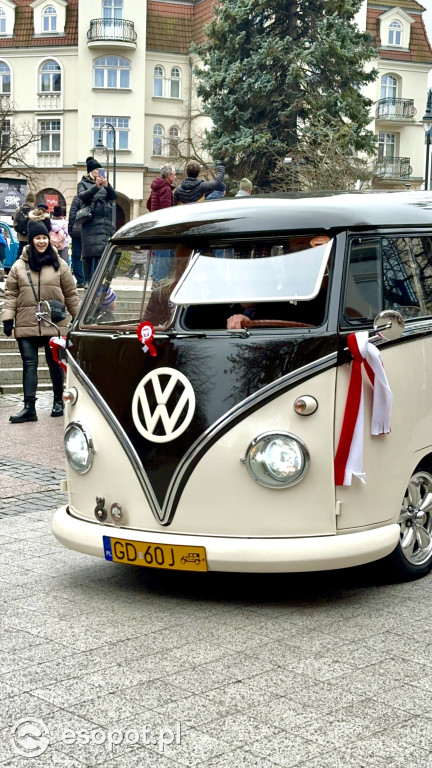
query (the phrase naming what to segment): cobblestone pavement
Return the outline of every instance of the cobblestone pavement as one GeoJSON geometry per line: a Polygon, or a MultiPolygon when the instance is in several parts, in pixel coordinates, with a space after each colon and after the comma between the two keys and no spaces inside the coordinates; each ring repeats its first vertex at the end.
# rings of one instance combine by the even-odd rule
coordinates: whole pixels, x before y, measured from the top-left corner
{"type": "MultiPolygon", "coordinates": [[[[432,701],[431,576],[410,584],[387,584],[376,566],[317,574],[269,575],[177,574],[118,565],[63,549],[51,535],[49,508],[30,512],[28,500],[26,514],[7,514],[0,522],[0,768],[276,768],[432,768],[432,701]]],[[[18,500],[23,482],[28,497],[39,496],[39,507],[54,501],[54,487],[62,473],[61,436],[64,427],[49,417],[50,400],[45,411],[40,404],[40,422],[27,425],[28,469],[26,474],[22,432],[5,423],[18,404],[14,401],[0,411],[3,447],[0,482],[15,481],[11,498],[18,500]],[[41,492],[27,490],[26,481],[44,488],[41,492]],[[51,442],[44,450],[42,435],[51,442]]]]}

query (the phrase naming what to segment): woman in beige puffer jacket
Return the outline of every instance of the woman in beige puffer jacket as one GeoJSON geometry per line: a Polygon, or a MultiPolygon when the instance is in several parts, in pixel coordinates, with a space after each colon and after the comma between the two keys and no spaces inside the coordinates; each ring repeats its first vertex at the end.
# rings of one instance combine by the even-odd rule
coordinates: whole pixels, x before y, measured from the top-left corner
{"type": "MultiPolygon", "coordinates": [[[[13,265],[8,275],[5,290],[5,301],[2,315],[4,331],[7,336],[16,335],[23,363],[23,383],[25,407],[18,415],[9,417],[12,424],[38,420],[35,408],[37,380],[38,349],[44,347],[54,392],[52,416],[61,416],[63,412],[62,392],[63,388],[63,371],[54,360],[49,345],[49,340],[56,332],[53,326],[36,318],[37,303],[27,273],[29,269],[36,295],[40,301],[54,299],[65,304],[72,317],[76,315],[80,302],[73,277],[66,263],[58,255],[57,250],[50,245],[46,227],[40,222],[28,222],[28,239],[29,245],[25,247],[20,257],[13,265]]],[[[66,318],[58,323],[59,331],[65,333],[67,329],[67,322],[66,318]]]]}

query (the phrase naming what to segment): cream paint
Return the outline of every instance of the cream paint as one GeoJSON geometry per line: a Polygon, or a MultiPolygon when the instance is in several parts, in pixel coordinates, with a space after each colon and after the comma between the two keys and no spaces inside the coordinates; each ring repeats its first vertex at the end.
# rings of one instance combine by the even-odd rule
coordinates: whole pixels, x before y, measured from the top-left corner
{"type": "Polygon", "coordinates": [[[95,452],[94,465],[88,473],[80,475],[68,468],[68,482],[70,506],[75,515],[93,520],[97,496],[105,498],[107,510],[115,501],[121,505],[125,514],[122,527],[161,531],[164,535],[170,533],[188,533],[245,536],[294,536],[331,534],[335,532],[335,505],[333,479],[333,404],[336,370],[332,368],[279,397],[246,418],[217,441],[196,466],[187,482],[171,525],[167,529],[157,523],[146,500],[133,468],[107,422],[71,371],[68,372],[68,386],[75,386],[79,392],[77,403],[66,408],[66,422],[81,421],[92,436],[95,452]],[[300,483],[290,488],[275,490],[262,487],[252,479],[241,461],[251,440],[261,433],[270,430],[285,430],[299,436],[307,444],[311,459],[309,472],[300,483]],[[295,398],[306,394],[314,396],[319,404],[317,412],[309,417],[298,416],[293,409],[295,398]]]}
{"type": "MultiPolygon", "coordinates": [[[[380,346],[385,370],[393,396],[393,404],[390,435],[370,436],[370,421],[372,402],[372,389],[366,376],[364,376],[365,406],[364,457],[363,469],[366,474],[366,485],[354,478],[351,486],[336,487],[336,498],[342,502],[342,512],[337,521],[338,529],[359,528],[387,521],[397,522],[401,504],[408,481],[417,464],[432,450],[432,413],[430,409],[432,372],[432,335],[387,347],[384,343],[380,346]]],[[[335,440],[339,439],[350,375],[350,366],[345,365],[338,368],[335,427],[335,440]]]]}

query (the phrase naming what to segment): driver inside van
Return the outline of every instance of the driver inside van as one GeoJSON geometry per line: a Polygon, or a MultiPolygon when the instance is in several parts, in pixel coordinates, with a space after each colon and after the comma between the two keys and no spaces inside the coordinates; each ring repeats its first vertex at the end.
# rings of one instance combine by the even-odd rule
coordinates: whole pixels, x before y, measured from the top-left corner
{"type": "MultiPolygon", "coordinates": [[[[296,312],[296,318],[265,319],[262,315],[263,311],[268,315],[269,305],[267,304],[248,304],[238,305],[241,311],[230,316],[227,320],[227,330],[236,330],[251,327],[255,321],[259,322],[262,326],[269,325],[280,326],[292,324],[293,326],[313,327],[316,323],[311,324],[305,321],[312,318],[305,317],[303,312],[296,312]]],[[[292,302],[287,302],[283,303],[278,302],[273,304],[271,308],[278,314],[286,315],[287,307],[295,308],[292,302]]],[[[304,238],[292,238],[290,242],[290,252],[300,251],[305,249],[304,238]]],[[[326,235],[317,235],[310,240],[309,246],[314,247],[327,244],[331,238],[326,235]]],[[[328,272],[326,271],[318,296],[325,300],[328,281],[328,272]]],[[[305,305],[303,309],[308,310],[308,302],[301,302],[305,305]]],[[[321,313],[324,314],[324,305],[321,313]]],[[[298,307],[300,303],[295,306],[298,307]]]]}

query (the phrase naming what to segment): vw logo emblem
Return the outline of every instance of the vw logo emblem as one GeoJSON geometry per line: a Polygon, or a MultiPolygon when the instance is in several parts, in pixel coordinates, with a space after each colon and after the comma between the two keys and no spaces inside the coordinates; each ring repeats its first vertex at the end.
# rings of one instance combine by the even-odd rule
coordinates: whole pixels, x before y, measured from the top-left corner
{"type": "Polygon", "coordinates": [[[189,381],[182,373],[170,368],[158,368],[145,376],[139,384],[134,394],[132,405],[132,414],[134,423],[139,433],[150,441],[158,443],[168,442],[174,440],[186,430],[192,420],[195,409],[195,394],[189,381]],[[158,424],[162,426],[164,434],[158,429],[159,434],[154,434],[158,424]],[[150,402],[154,405],[149,404],[148,393],[150,397],[150,402]],[[140,404],[142,417],[139,410],[140,404]]]}

